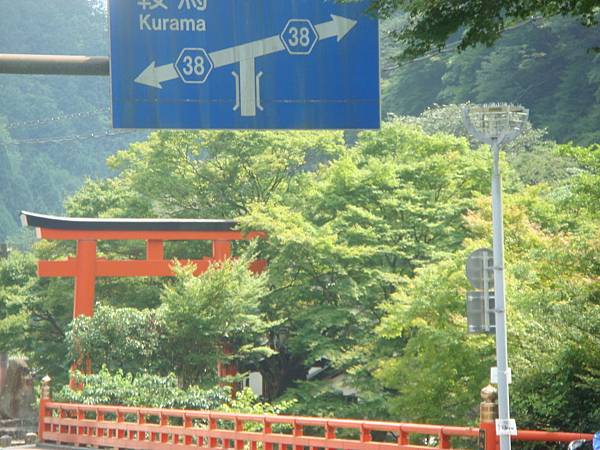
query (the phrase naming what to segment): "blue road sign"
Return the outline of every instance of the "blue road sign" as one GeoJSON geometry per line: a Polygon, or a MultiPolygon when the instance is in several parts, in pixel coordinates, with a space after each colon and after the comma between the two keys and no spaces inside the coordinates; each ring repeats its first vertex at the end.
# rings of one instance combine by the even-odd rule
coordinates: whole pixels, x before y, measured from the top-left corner
{"type": "Polygon", "coordinates": [[[246,129],[345,129],[378,128],[380,124],[379,45],[377,20],[365,12],[371,0],[340,4],[332,0],[110,0],[111,74],[113,126],[117,128],[246,129]]]}

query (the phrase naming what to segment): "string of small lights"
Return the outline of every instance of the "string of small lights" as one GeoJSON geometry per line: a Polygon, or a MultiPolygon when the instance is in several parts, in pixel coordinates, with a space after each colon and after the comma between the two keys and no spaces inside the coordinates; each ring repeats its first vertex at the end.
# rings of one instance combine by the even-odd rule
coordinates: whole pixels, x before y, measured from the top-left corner
{"type": "Polygon", "coordinates": [[[56,144],[77,141],[83,141],[93,139],[99,139],[124,135],[140,132],[137,130],[124,130],[120,131],[108,130],[103,131],[99,131],[86,134],[82,134],[66,136],[19,140],[13,142],[17,145],[29,145],[52,144],[56,144]]]}
{"type": "Polygon", "coordinates": [[[83,117],[87,117],[93,115],[106,113],[110,112],[110,107],[104,107],[106,108],[101,108],[84,112],[80,112],[67,114],[63,114],[51,117],[41,119],[26,121],[8,123],[6,127],[8,130],[25,127],[33,128],[66,120],[83,117]]]}

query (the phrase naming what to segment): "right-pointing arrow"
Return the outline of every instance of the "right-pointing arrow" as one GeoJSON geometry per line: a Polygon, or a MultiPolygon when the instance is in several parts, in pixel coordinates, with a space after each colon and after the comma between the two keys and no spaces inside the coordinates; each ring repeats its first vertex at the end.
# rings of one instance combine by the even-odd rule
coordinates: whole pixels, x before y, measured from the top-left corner
{"type": "MultiPolygon", "coordinates": [[[[256,58],[286,50],[279,36],[272,36],[267,38],[216,51],[210,53],[210,57],[214,64],[215,68],[221,67],[239,62],[246,59],[256,58]]],[[[332,14],[330,21],[319,24],[315,26],[320,40],[336,37],[338,42],[357,24],[357,21],[332,14]]]]}
{"type": "MultiPolygon", "coordinates": [[[[254,59],[264,56],[286,50],[286,49],[278,34],[267,38],[212,52],[208,55],[215,68],[217,68],[254,59]]],[[[134,82],[156,88],[162,89],[161,83],[180,77],[173,63],[157,67],[153,60],[146,69],[136,78],[134,82]]],[[[358,21],[331,14],[331,21],[318,24],[315,27],[320,40],[336,37],[339,43],[356,25],[358,21]]]]}
{"type": "Polygon", "coordinates": [[[353,27],[357,24],[357,21],[340,16],[335,15],[331,15],[332,20],[331,21],[316,25],[316,29],[320,40],[338,36],[337,37],[337,42],[341,41],[347,33],[351,31],[353,27]]]}

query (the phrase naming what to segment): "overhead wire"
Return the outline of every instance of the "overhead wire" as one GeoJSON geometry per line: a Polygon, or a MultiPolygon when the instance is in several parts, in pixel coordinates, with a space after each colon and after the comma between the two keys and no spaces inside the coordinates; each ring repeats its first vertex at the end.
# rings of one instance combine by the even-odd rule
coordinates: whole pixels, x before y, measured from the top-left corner
{"type": "Polygon", "coordinates": [[[111,130],[103,130],[86,134],[82,134],[66,136],[53,137],[19,140],[13,141],[14,144],[19,145],[29,145],[52,144],[56,144],[68,142],[89,140],[92,139],[99,139],[104,138],[124,135],[128,134],[139,133],[139,130],[121,130],[117,131],[111,130]]]}
{"type": "Polygon", "coordinates": [[[75,118],[91,116],[92,115],[110,112],[111,107],[105,107],[83,112],[79,112],[59,115],[47,118],[34,120],[15,122],[8,123],[5,128],[9,130],[24,127],[37,128],[44,125],[51,124],[62,121],[75,118]]]}
{"type": "MultiPolygon", "coordinates": [[[[99,139],[124,135],[136,133],[139,130],[100,130],[87,133],[81,133],[63,136],[56,136],[28,139],[12,140],[13,145],[30,145],[53,144],[58,144],[67,142],[82,141],[93,139],[99,139]]],[[[14,130],[20,128],[38,129],[50,124],[58,123],[62,121],[81,118],[99,114],[104,114],[110,112],[111,107],[105,107],[92,110],[59,115],[42,119],[32,120],[28,121],[12,122],[6,125],[7,130],[14,130]]]]}

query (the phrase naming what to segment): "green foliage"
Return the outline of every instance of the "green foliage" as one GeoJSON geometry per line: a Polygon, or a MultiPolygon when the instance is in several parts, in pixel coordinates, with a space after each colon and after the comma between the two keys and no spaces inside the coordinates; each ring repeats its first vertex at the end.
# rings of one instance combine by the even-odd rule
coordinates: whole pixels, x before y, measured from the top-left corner
{"type": "Polygon", "coordinates": [[[31,255],[12,252],[8,258],[0,260],[0,352],[14,353],[24,351],[26,344],[25,331],[27,327],[27,313],[25,308],[28,288],[35,273],[35,267],[31,255]]]}
{"type": "Polygon", "coordinates": [[[114,308],[106,305],[98,304],[95,309],[93,317],[80,316],[73,321],[66,335],[67,345],[71,349],[69,357],[73,361],[79,359],[81,354],[90,356],[95,371],[102,367],[113,371],[118,369],[128,372],[136,372],[142,369],[154,372],[161,368],[161,347],[164,342],[162,337],[166,331],[166,324],[161,310],[151,309],[139,310],[132,308],[114,308]]]}
{"type": "MultiPolygon", "coordinates": [[[[598,92],[600,87],[597,67],[599,56],[588,50],[597,45],[597,29],[583,27],[573,19],[556,17],[523,23],[504,33],[493,47],[477,46],[458,53],[449,50],[436,55],[397,66],[394,57],[398,51],[389,40],[384,41],[385,77],[383,96],[383,110],[387,113],[416,115],[436,104],[482,103],[504,101],[521,103],[530,109],[532,122],[536,128],[547,129],[550,137],[560,142],[573,141],[581,145],[589,145],[599,141],[597,125],[600,112],[598,92]]],[[[389,33],[408,20],[383,22],[384,32],[389,33]]]]}
{"type": "MultiPolygon", "coordinates": [[[[460,123],[459,106],[431,108],[419,118],[393,117],[378,131],[361,132],[352,148],[343,144],[341,133],[154,133],[148,142],[137,143],[110,160],[118,172],[110,181],[90,181],[67,205],[74,214],[105,216],[139,215],[177,217],[209,215],[238,218],[242,230],[263,229],[268,237],[251,246],[235,245],[236,259],[212,266],[203,276],[193,277],[192,268],[179,267],[175,280],[142,279],[98,282],[98,315],[74,322],[69,342],[112,371],[122,368],[140,375],[119,383],[132,385],[142,373],[165,376],[173,370],[180,386],[214,385],[216,360],[235,360],[242,370],[259,370],[265,378],[265,399],[298,400],[285,406],[293,413],[462,424],[476,422],[476,404],[494,359],[493,340],[488,336],[467,336],[463,300],[468,287],[463,270],[465,256],[473,249],[489,245],[491,232],[489,150],[467,139],[460,123]],[[310,367],[325,364],[337,380],[306,380],[310,367]],[[252,275],[246,267],[258,255],[269,260],[269,269],[261,276],[252,275]],[[236,187],[237,198],[224,197],[225,183],[236,187]]],[[[507,151],[503,164],[507,192],[505,216],[510,356],[515,379],[511,396],[517,420],[532,427],[588,428],[598,417],[592,406],[574,410],[576,403],[587,397],[598,403],[598,281],[597,149],[553,144],[541,130],[529,129],[507,151]]],[[[9,313],[24,329],[23,346],[37,367],[64,374],[69,362],[64,341],[71,308],[72,284],[63,280],[35,280],[31,264],[14,257],[0,277],[2,289],[19,288],[9,313]]],[[[144,245],[101,243],[100,254],[112,258],[143,257],[144,245]]],[[[247,392],[220,408],[256,412],[277,410],[258,403],[247,392]]],[[[53,259],[74,253],[71,244],[40,243],[35,256],[53,259]]],[[[204,253],[207,249],[174,246],[168,252],[204,253]]],[[[105,387],[88,398],[110,396],[112,380],[104,380],[105,387]]]]}
{"type": "MultiPolygon", "coordinates": [[[[406,277],[411,277],[416,269],[454,250],[464,238],[465,225],[462,219],[471,198],[486,189],[488,184],[488,153],[470,150],[466,141],[446,135],[428,136],[396,119],[386,124],[381,131],[362,133],[356,146],[337,160],[313,173],[303,175],[292,188],[286,205],[257,205],[247,218],[241,219],[245,227],[265,230],[270,238],[262,245],[269,262],[269,279],[274,288],[263,302],[271,320],[282,321],[272,342],[280,354],[260,364],[262,372],[272,374],[271,365],[287,355],[300,367],[285,379],[299,379],[311,365],[324,358],[340,369],[347,369],[368,357],[357,349],[372,337],[372,327],[377,324],[381,314],[378,305],[392,294],[406,277]]],[[[267,383],[277,386],[277,394],[290,384],[267,383]]]]}
{"type": "Polygon", "coordinates": [[[104,366],[110,371],[119,370],[135,373],[144,372],[157,373],[165,375],[174,370],[183,384],[209,383],[215,380],[215,370],[218,361],[240,360],[247,364],[259,358],[270,355],[274,352],[263,344],[264,336],[272,325],[260,311],[260,299],[266,293],[264,277],[252,274],[247,267],[250,261],[248,256],[213,266],[200,276],[192,275],[196,267],[176,267],[177,276],[175,282],[163,287],[161,307],[138,310],[134,308],[118,308],[98,303],[93,317],[80,317],[73,321],[66,335],[72,361],[83,355],[90,357],[95,371],[104,366]]]}
{"type": "MultiPolygon", "coordinates": [[[[334,385],[330,380],[312,380],[299,382],[293,387],[287,390],[283,398],[295,401],[288,410],[291,415],[341,418],[374,419],[388,416],[387,408],[381,404],[376,405],[366,402],[361,391],[358,403],[355,395],[344,395],[339,386],[334,385]]],[[[350,382],[349,377],[345,376],[345,382],[350,382]]]]}
{"type": "Polygon", "coordinates": [[[390,356],[381,358],[375,375],[387,389],[393,389],[395,394],[389,401],[389,412],[395,417],[410,421],[423,422],[463,424],[476,422],[477,417],[473,405],[479,390],[485,385],[489,368],[493,363],[492,340],[485,337],[473,338],[466,335],[466,321],[464,315],[465,281],[463,271],[465,253],[460,252],[445,261],[431,265],[419,271],[414,279],[382,306],[386,314],[376,332],[382,339],[402,342],[390,356]]]}
{"type": "MultiPolygon", "coordinates": [[[[567,178],[571,175],[570,171],[573,167],[573,159],[565,151],[560,152],[556,143],[548,139],[546,131],[534,128],[528,122],[524,127],[523,132],[513,141],[506,145],[503,149],[507,159],[509,172],[504,169],[504,176],[507,181],[507,190],[518,190],[522,184],[532,185],[543,183],[554,183],[567,178]],[[517,181],[514,176],[518,177],[521,183],[517,181]]],[[[472,148],[477,148],[481,144],[468,134],[463,122],[462,108],[470,106],[469,104],[449,105],[430,107],[417,117],[405,116],[401,117],[402,122],[419,125],[426,134],[445,133],[468,138],[472,148]]]]}
{"type": "Polygon", "coordinates": [[[185,389],[179,387],[177,379],[173,374],[163,377],[145,373],[141,373],[134,376],[130,373],[126,374],[122,371],[111,372],[104,368],[96,374],[89,375],[78,374],[76,380],[83,385],[83,389],[72,390],[69,386],[65,386],[57,393],[52,396],[55,401],[89,404],[97,404],[152,407],[161,408],[192,409],[201,410],[220,409],[231,397],[228,388],[221,388],[203,389],[197,386],[190,386],[185,389]]]}
{"type": "Polygon", "coordinates": [[[81,384],[82,388],[73,390],[67,385],[63,386],[58,392],[53,394],[53,401],[84,404],[177,409],[202,410],[218,410],[226,412],[256,414],[280,414],[286,412],[295,402],[287,401],[272,404],[261,401],[248,389],[237,392],[232,399],[230,387],[224,387],[218,386],[208,389],[193,385],[184,388],[180,387],[177,377],[172,373],[165,376],[161,376],[145,373],[138,373],[134,376],[130,373],[125,373],[121,370],[111,372],[104,366],[97,374],[87,375],[76,372],[76,381],[81,384]]]}
{"type": "Polygon", "coordinates": [[[600,381],[599,349],[600,323],[598,319],[600,311],[600,285],[597,280],[600,269],[598,262],[599,236],[597,222],[593,230],[582,228],[572,233],[562,233],[545,237],[533,248],[514,263],[513,298],[517,305],[513,313],[513,338],[511,348],[514,355],[513,369],[516,376],[514,402],[514,408],[525,423],[533,427],[544,427],[552,429],[596,430],[600,417],[594,403],[600,401],[600,381]]]}
{"type": "Polygon", "coordinates": [[[598,143],[587,148],[568,145],[561,146],[559,150],[560,154],[570,157],[575,161],[577,169],[571,179],[567,181],[569,188],[569,193],[564,200],[568,207],[576,214],[585,214],[597,218],[599,217],[599,212],[596,206],[600,198],[600,146],[598,143]]]}
{"type": "Polygon", "coordinates": [[[343,149],[342,133],[324,132],[258,132],[254,131],[236,132],[229,131],[215,132],[173,132],[165,131],[152,134],[146,142],[135,144],[125,151],[119,153],[109,160],[110,167],[124,174],[123,189],[133,189],[137,194],[138,202],[147,204],[151,198],[153,213],[165,213],[177,217],[233,217],[247,213],[249,205],[254,202],[269,203],[279,194],[286,192],[293,176],[324,160],[334,157],[343,149]]]}
{"type": "Polygon", "coordinates": [[[62,295],[65,291],[65,282],[49,284],[47,280],[37,279],[34,255],[12,251],[6,259],[0,260],[0,351],[29,356],[31,365],[34,371],[38,370],[57,376],[59,381],[65,380],[68,363],[65,357],[67,351],[64,339],[64,331],[71,317],[70,300],[67,304],[62,295]]]}
{"type": "Polygon", "coordinates": [[[373,0],[371,8],[385,18],[391,17],[400,11],[409,16],[403,26],[393,29],[393,35],[403,46],[403,58],[412,58],[423,55],[433,49],[440,49],[444,47],[449,38],[453,37],[458,40],[458,49],[463,50],[481,43],[490,46],[499,39],[503,30],[514,21],[527,19],[533,16],[551,17],[557,14],[576,17],[584,24],[590,27],[598,24],[598,9],[596,3],[585,0],[576,0],[569,2],[554,0],[535,1],[509,0],[490,2],[483,2],[476,0],[467,0],[459,2],[448,0],[433,2],[414,0],[373,0]]]}
{"type": "MultiPolygon", "coordinates": [[[[260,402],[257,396],[253,393],[251,389],[247,388],[236,393],[234,398],[220,408],[222,411],[249,414],[279,414],[288,413],[291,407],[295,404],[295,400],[289,400],[271,404],[266,402],[260,402]]],[[[257,429],[246,428],[247,431],[260,431],[261,426],[258,424],[253,424],[257,429]]],[[[252,424],[246,424],[246,427],[252,427],[252,424]]]]}
{"type": "Polygon", "coordinates": [[[162,296],[163,320],[168,326],[167,339],[170,359],[172,366],[185,384],[193,383],[202,377],[210,377],[219,360],[224,361],[228,359],[227,350],[234,351],[234,358],[248,360],[271,355],[273,351],[261,343],[265,334],[272,325],[260,310],[260,300],[266,294],[265,277],[252,274],[248,268],[250,260],[248,256],[234,261],[230,260],[220,264],[211,266],[206,272],[197,277],[193,275],[194,267],[180,267],[175,269],[178,275],[175,283],[165,287],[162,296]]]}
{"type": "MultiPolygon", "coordinates": [[[[546,189],[530,188],[506,198],[505,227],[509,352],[514,381],[511,390],[512,414],[523,427],[585,431],[597,428],[598,378],[598,276],[600,267],[597,262],[598,232],[575,223],[559,225],[561,213],[546,189]]],[[[465,241],[463,251],[419,271],[414,279],[384,304],[385,315],[376,332],[382,342],[373,343],[381,349],[386,341],[397,344],[380,357],[376,376],[387,389],[393,389],[395,394],[390,400],[391,411],[398,417],[414,420],[467,422],[477,420],[473,409],[469,409],[469,399],[475,399],[488,376],[488,368],[494,363],[493,340],[485,336],[467,336],[463,302],[468,288],[464,274],[464,260],[470,250],[487,245],[490,234],[490,209],[483,198],[474,212],[468,216],[470,238],[465,241]]]]}

